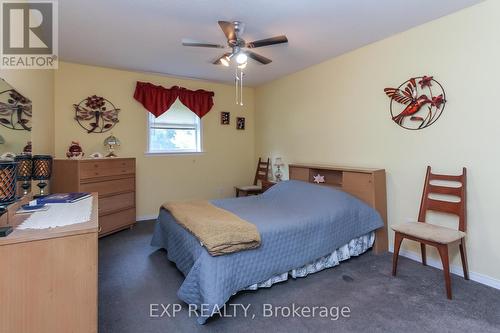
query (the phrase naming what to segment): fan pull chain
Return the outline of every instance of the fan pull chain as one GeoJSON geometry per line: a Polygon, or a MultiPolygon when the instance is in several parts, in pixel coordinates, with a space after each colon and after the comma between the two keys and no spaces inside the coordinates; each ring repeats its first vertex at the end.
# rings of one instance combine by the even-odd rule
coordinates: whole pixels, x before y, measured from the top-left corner
{"type": "Polygon", "coordinates": [[[243,78],[244,74],[242,69],[240,69],[240,106],[243,106],[243,78]]]}
{"type": "Polygon", "coordinates": [[[243,73],[243,69],[242,69],[237,66],[236,65],[235,72],[235,101],[237,105],[243,106],[243,77],[245,74],[243,73]],[[238,70],[239,68],[240,72],[238,74],[238,70]]]}
{"type": "Polygon", "coordinates": [[[239,95],[238,97],[238,83],[239,79],[237,70],[238,70],[237,66],[235,69],[235,103],[238,104],[239,104],[238,99],[239,95]]]}

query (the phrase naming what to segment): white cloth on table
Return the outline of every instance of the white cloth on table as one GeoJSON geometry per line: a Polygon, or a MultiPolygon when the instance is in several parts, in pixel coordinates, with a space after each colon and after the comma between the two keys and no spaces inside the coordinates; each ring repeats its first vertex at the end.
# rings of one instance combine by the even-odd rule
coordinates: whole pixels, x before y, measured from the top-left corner
{"type": "Polygon", "coordinates": [[[92,197],[72,203],[66,203],[48,204],[49,209],[45,211],[38,211],[33,213],[23,222],[16,228],[21,229],[42,229],[60,227],[89,221],[91,216],[92,208],[92,197]]]}

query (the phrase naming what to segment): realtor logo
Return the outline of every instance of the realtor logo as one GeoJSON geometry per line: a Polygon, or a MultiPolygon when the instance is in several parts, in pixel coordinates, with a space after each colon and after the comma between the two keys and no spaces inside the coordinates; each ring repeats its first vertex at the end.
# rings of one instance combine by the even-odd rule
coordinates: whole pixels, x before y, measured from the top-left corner
{"type": "Polygon", "coordinates": [[[57,1],[2,1],[0,18],[2,18],[1,30],[1,52],[0,69],[56,69],[58,64],[57,57],[58,51],[57,16],[57,1]]]}

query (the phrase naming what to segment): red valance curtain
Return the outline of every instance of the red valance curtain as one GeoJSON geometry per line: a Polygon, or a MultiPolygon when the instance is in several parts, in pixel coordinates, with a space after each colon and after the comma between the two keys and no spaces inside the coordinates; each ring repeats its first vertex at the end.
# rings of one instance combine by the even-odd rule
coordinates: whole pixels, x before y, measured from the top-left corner
{"type": "Polygon", "coordinates": [[[137,81],[136,88],[134,95],[134,98],[139,102],[150,112],[151,112],[156,118],[168,110],[178,97],[184,105],[201,118],[210,111],[213,105],[213,100],[214,92],[202,90],[197,90],[195,91],[180,87],[174,86],[169,89],[161,86],[157,86],[150,83],[137,81]]]}

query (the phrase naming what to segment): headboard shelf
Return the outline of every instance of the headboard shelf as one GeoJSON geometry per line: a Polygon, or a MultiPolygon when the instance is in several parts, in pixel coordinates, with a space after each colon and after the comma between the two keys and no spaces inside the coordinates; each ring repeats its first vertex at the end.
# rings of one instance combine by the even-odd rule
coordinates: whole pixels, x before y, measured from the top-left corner
{"type": "Polygon", "coordinates": [[[387,216],[385,169],[347,167],[337,166],[306,164],[289,164],[289,178],[291,179],[314,183],[314,177],[319,175],[324,177],[324,182],[319,184],[323,186],[331,186],[343,190],[364,201],[379,212],[384,222],[384,227],[377,230],[374,248],[375,253],[382,253],[388,251],[387,216]]]}

